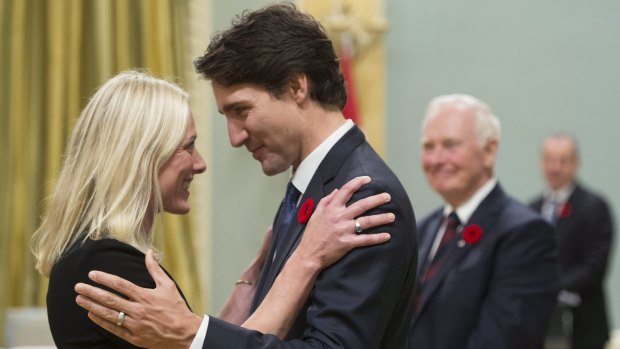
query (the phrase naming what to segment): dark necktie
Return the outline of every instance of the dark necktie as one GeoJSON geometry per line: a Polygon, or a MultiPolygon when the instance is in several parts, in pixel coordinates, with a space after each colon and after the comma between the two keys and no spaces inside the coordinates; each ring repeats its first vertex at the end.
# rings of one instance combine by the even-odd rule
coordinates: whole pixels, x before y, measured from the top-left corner
{"type": "Polygon", "coordinates": [[[447,248],[452,241],[458,236],[458,227],[460,223],[459,219],[455,212],[451,212],[446,218],[446,227],[444,233],[437,249],[431,261],[426,263],[426,267],[422,270],[422,274],[418,282],[417,299],[416,303],[419,304],[421,299],[420,295],[425,285],[433,278],[444,261],[446,257],[447,248]]]}
{"type": "Polygon", "coordinates": [[[286,235],[288,228],[290,225],[294,216],[297,207],[297,203],[300,193],[291,182],[288,182],[287,188],[285,196],[282,202],[273,233],[274,233],[276,252],[280,249],[286,235]]]}
{"type": "Polygon", "coordinates": [[[258,307],[266,295],[272,284],[266,284],[273,267],[272,263],[278,253],[283,253],[283,244],[289,227],[295,215],[297,202],[301,193],[289,181],[284,198],[281,204],[274,223],[272,237],[272,251],[264,265],[257,287],[256,293],[251,308],[251,313],[258,307]]]}

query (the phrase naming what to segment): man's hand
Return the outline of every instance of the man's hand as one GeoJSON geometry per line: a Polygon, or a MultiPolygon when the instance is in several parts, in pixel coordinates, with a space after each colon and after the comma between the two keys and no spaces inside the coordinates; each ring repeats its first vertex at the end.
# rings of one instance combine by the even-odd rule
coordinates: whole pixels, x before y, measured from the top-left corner
{"type": "Polygon", "coordinates": [[[79,283],[74,287],[78,295],[76,299],[77,304],[87,309],[89,318],[98,325],[117,336],[124,339],[137,346],[151,348],[181,348],[185,349],[189,347],[202,321],[201,317],[192,313],[179,293],[174,282],[167,276],[153,256],[153,252],[149,250],[146,255],[145,260],[146,266],[156,285],[154,289],[142,288],[128,281],[113,275],[98,271],[89,272],[89,278],[95,282],[115,290],[129,297],[125,299],[107,291],[87,284],[79,283]],[[117,326],[120,311],[126,313],[122,326],[117,326]]]}

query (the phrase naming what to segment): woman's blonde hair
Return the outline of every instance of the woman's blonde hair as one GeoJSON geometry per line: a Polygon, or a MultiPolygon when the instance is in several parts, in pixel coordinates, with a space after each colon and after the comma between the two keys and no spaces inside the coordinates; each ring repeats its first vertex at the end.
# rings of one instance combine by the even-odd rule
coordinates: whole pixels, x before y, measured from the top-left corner
{"type": "Polygon", "coordinates": [[[184,138],[190,119],[188,94],[175,84],[135,71],[128,71],[119,74],[103,84],[89,101],[78,119],[67,146],[63,165],[53,194],[49,199],[49,210],[33,237],[33,252],[36,258],[36,268],[42,274],[48,276],[53,266],[68,248],[77,243],[90,239],[113,238],[131,245],[143,251],[150,247],[153,239],[151,231],[144,231],[142,224],[145,219],[155,222],[155,215],[163,210],[158,178],[159,169],[178,147],[184,138]]]}

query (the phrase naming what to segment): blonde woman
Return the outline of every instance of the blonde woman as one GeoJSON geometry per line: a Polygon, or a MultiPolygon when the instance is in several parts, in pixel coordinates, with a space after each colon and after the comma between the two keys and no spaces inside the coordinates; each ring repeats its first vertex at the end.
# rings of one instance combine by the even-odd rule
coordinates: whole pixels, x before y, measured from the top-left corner
{"type": "MultiPolygon", "coordinates": [[[[76,304],[74,287],[78,282],[92,283],[87,276],[90,270],[99,270],[118,275],[141,287],[155,288],[157,277],[152,264],[145,266],[145,254],[151,247],[159,213],[185,214],[190,210],[188,189],[193,178],[206,170],[205,162],[195,147],[197,132],[189,107],[187,93],[172,83],[152,77],[140,72],[130,71],[115,76],[100,87],[80,115],[67,146],[63,166],[54,192],[49,202],[49,211],[32,239],[38,272],[50,278],[47,303],[50,326],[56,345],[61,348],[130,348],[135,347],[94,324],[87,318],[87,312],[76,304]]],[[[347,207],[346,203],[354,191],[371,180],[367,177],[359,177],[320,201],[296,253],[298,258],[292,257],[272,290],[278,299],[269,296],[245,326],[263,332],[281,336],[285,335],[300,306],[304,302],[319,271],[341,257],[352,248],[386,242],[389,234],[354,235],[353,219],[365,211],[389,201],[387,194],[379,194],[347,207]]],[[[365,227],[371,227],[392,222],[392,213],[362,217],[365,227]]]]}

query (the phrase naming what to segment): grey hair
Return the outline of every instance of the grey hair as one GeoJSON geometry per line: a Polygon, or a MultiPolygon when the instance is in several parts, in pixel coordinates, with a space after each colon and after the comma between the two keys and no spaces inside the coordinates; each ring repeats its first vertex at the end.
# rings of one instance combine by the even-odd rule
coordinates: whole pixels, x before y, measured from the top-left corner
{"type": "Polygon", "coordinates": [[[449,95],[444,95],[433,98],[429,103],[427,109],[426,114],[422,122],[422,129],[424,129],[428,121],[437,111],[446,106],[449,106],[463,112],[471,112],[475,117],[475,131],[480,145],[484,146],[491,138],[499,142],[501,131],[501,126],[499,120],[494,114],[488,105],[484,102],[472,96],[464,94],[451,94],[449,95]]]}

